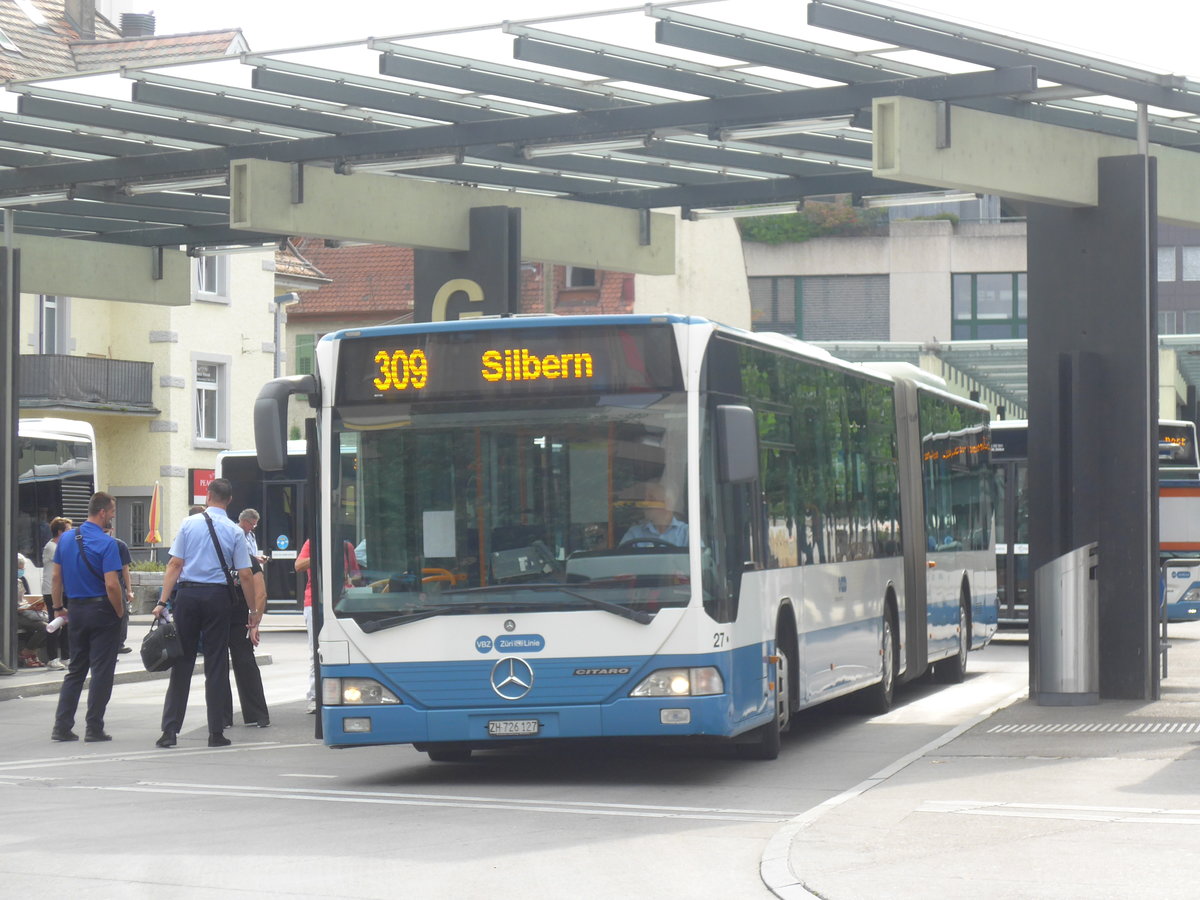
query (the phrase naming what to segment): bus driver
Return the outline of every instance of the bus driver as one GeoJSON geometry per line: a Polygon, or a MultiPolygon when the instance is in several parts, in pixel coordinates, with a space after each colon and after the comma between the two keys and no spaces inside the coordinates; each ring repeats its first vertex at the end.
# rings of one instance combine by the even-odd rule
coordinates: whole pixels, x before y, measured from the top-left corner
{"type": "Polygon", "coordinates": [[[688,524],[677,517],[671,507],[666,501],[667,493],[660,482],[647,484],[643,506],[646,511],[646,521],[635,525],[627,530],[620,543],[624,545],[641,541],[654,541],[678,547],[686,547],[688,543],[688,524]]]}

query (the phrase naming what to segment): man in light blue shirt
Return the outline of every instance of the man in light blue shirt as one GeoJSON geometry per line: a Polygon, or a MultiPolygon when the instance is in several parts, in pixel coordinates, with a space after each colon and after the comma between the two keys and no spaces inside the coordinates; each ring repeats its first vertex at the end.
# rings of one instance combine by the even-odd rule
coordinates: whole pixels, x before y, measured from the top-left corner
{"type": "Polygon", "coordinates": [[[666,494],[661,484],[654,483],[646,488],[644,506],[647,520],[629,528],[621,540],[622,545],[644,541],[654,541],[678,547],[687,547],[689,535],[688,524],[676,517],[666,502],[666,494]]]}
{"type": "MultiPolygon", "coordinates": [[[[220,477],[209,484],[206,510],[185,520],[172,545],[160,600],[153,613],[160,618],[173,589],[177,589],[173,605],[174,620],[183,652],[172,668],[162,716],[162,735],[155,745],[162,748],[174,747],[184,718],[198,644],[202,636],[205,667],[205,690],[210,748],[230,745],[231,741],[224,736],[225,720],[224,698],[228,690],[229,666],[228,643],[234,597],[227,575],[230,568],[237,570],[245,597],[255,597],[249,553],[243,531],[229,519],[225,510],[232,498],[232,484],[220,477]]],[[[249,616],[247,627],[255,626],[262,613],[257,608],[249,616]]]]}

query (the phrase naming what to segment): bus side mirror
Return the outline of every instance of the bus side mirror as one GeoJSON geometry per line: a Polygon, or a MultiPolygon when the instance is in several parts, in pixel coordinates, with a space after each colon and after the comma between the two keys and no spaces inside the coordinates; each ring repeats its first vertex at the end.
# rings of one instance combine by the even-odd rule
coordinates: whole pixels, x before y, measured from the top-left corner
{"type": "Polygon", "coordinates": [[[254,426],[256,450],[260,468],[265,471],[282,471],[287,463],[287,418],[288,398],[293,394],[308,394],[312,398],[318,391],[317,379],[312,375],[293,375],[270,380],[262,387],[254,405],[254,426]]]}
{"type": "Polygon", "coordinates": [[[718,454],[718,478],[723,483],[735,484],[752,482],[759,477],[759,461],[757,435],[757,426],[753,410],[747,406],[735,405],[717,405],[716,416],[718,454]]]}

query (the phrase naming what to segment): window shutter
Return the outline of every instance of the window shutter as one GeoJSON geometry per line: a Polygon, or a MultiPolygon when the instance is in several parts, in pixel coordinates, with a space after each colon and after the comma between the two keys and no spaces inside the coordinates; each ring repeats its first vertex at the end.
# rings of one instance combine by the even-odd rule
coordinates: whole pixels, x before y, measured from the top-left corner
{"type": "Polygon", "coordinates": [[[296,339],[294,374],[312,374],[314,370],[314,352],[316,336],[312,334],[297,334],[296,339]]]}

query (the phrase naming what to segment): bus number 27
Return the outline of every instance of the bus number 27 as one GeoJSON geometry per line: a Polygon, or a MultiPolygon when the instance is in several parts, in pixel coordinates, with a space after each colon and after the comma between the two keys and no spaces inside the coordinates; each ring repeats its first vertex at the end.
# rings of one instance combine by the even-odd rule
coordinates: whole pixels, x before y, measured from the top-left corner
{"type": "Polygon", "coordinates": [[[720,648],[730,645],[730,639],[728,634],[724,632],[715,632],[713,638],[713,648],[720,648]]]}

